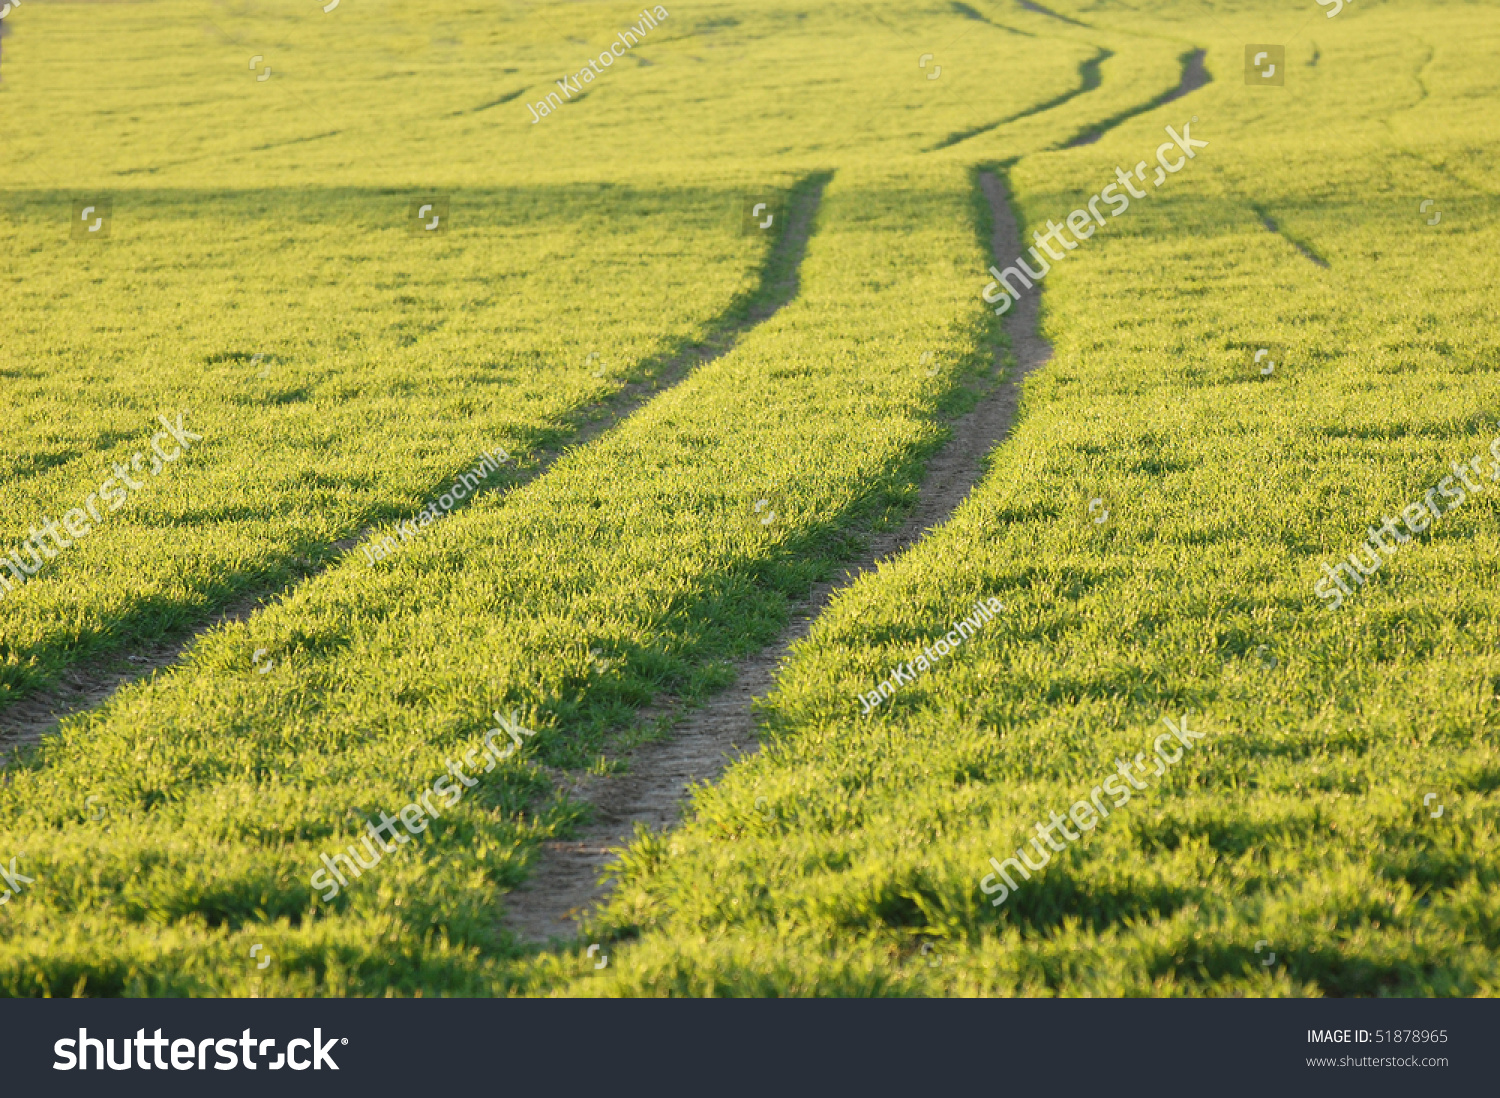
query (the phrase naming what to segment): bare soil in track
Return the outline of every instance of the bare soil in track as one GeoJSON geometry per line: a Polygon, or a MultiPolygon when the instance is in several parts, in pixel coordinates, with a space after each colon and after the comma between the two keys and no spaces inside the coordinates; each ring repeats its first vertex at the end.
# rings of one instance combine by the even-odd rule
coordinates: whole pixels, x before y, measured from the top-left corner
{"type": "MultiPolygon", "coordinates": [[[[974,409],[954,423],[952,439],[928,462],[917,505],[901,529],[875,537],[866,556],[848,566],[835,581],[816,586],[773,645],[737,664],[735,682],[701,707],[683,713],[670,740],[645,745],[626,755],[627,773],[605,777],[584,777],[567,784],[569,793],[594,805],[593,820],[576,840],[544,843],[542,856],[525,885],[503,897],[505,925],[528,942],[575,938],[584,917],[606,894],[599,880],[617,848],[629,842],[638,823],[657,831],[677,823],[690,785],[716,779],[729,764],[756,749],[756,724],[751,701],[768,693],[790,646],[804,636],[836,592],[886,558],[903,552],[951,515],[984,473],[986,456],[1011,432],[1026,375],[1051,358],[1052,348],[1038,333],[1039,296],[1034,293],[1017,301],[1005,320],[1015,364],[974,409]]],[[[1021,254],[1023,246],[1004,180],[987,172],[980,179],[993,213],[992,252],[1003,260],[1021,254]]],[[[670,710],[670,703],[658,703],[645,719],[670,710]]]]}
{"type": "MultiPolygon", "coordinates": [[[[0,769],[5,765],[15,748],[37,742],[68,716],[99,706],[118,690],[160,668],[180,661],[199,634],[195,634],[185,641],[163,642],[130,655],[118,654],[67,669],[61,674],[59,685],[53,689],[26,696],[0,711],[0,769]]],[[[199,633],[246,619],[256,608],[259,600],[251,595],[238,600],[217,614],[199,633]]]]}

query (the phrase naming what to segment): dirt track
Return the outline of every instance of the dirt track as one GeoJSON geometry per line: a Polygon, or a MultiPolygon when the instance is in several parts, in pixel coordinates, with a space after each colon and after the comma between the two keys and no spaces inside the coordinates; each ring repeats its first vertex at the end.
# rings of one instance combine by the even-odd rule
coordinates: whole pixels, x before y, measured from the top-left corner
{"type": "MultiPolygon", "coordinates": [[[[916,507],[901,529],[874,538],[867,556],[849,565],[836,581],[816,587],[772,646],[738,664],[734,683],[703,706],[684,714],[669,741],[647,745],[629,754],[627,774],[583,779],[570,786],[572,794],[595,805],[594,820],[576,840],[548,843],[527,884],[503,898],[505,924],[524,939],[536,942],[575,936],[580,918],[605,895],[597,879],[611,859],[610,849],[628,843],[638,822],[658,831],[677,823],[689,784],[716,779],[730,762],[755,749],[756,724],[751,700],[769,693],[777,670],[792,644],[804,636],[836,592],[882,560],[906,550],[952,514],[982,475],[986,455],[1008,435],[1015,418],[1025,377],[1051,357],[1051,347],[1037,332],[1039,294],[1020,298],[1007,316],[1006,329],[1016,366],[984,395],[977,407],[954,424],[952,439],[929,461],[916,507]]],[[[993,214],[992,254],[1007,260],[1022,252],[1021,239],[1002,179],[987,172],[981,182],[993,214]]]]}

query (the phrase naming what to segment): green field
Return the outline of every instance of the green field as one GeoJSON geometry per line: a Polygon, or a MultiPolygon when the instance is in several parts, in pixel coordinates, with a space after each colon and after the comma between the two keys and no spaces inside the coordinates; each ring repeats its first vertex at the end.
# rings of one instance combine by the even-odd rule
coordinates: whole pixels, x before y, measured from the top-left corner
{"type": "Polygon", "coordinates": [[[506,6],[164,2],[20,5],[3,21],[0,253],[0,730],[0,863],[33,878],[0,907],[0,990],[9,995],[1488,995],[1500,990],[1500,444],[1500,343],[1495,334],[1500,23],[1483,3],[1350,2],[1332,19],[1315,1],[972,3],[694,3],[655,17],[599,2],[506,6]],[[1144,196],[1102,216],[1033,289],[1053,358],[1027,378],[1016,423],[965,502],[906,549],[836,592],[745,718],[761,749],[690,792],[678,824],[621,850],[607,903],[545,945],[512,932],[507,898],[595,814],[574,780],[625,774],[775,644],[811,594],[908,519],[959,418],[1004,390],[1018,333],[986,303],[994,215],[981,183],[1004,178],[1027,245],[1142,161],[1144,196]],[[78,510],[161,432],[161,415],[203,437],[131,492],[24,576],[2,563],[35,530],[78,510]],[[182,656],[35,735],[17,730],[64,685],[178,643],[182,656]],[[421,827],[358,880],[328,892],[325,860],[431,789],[421,827]],[[1186,717],[1197,739],[1102,815],[1100,787],[1186,717]],[[873,707],[860,702],[979,601],[1001,609],[873,707]],[[1436,523],[1401,526],[1337,601],[1324,571],[1424,499],[1436,523]],[[490,452],[507,458],[449,516],[402,541],[401,531],[490,452]],[[536,122],[531,107],[637,25],[619,60],[536,122]],[[1284,86],[1247,84],[1247,44],[1283,44],[1284,86]],[[1023,848],[1045,862],[996,903],[996,865],[1023,848]],[[1159,146],[1190,127],[1196,155],[1154,185],[1159,146]],[[478,768],[496,713],[534,733],[478,768]],[[1199,50],[1207,82],[1170,99],[1199,50]],[[90,238],[82,207],[108,212],[108,230],[90,238]],[[413,215],[427,203],[448,223],[427,233],[413,215]]]}

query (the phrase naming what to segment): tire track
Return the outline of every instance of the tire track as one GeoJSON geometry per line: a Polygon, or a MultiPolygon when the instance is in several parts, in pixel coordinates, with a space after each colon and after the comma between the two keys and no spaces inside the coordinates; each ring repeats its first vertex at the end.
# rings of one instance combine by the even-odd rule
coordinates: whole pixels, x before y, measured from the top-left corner
{"type": "Polygon", "coordinates": [[[998,23],[969,5],[955,0],[950,0],[952,9],[958,14],[968,19],[979,22],[1014,35],[1028,37],[1038,37],[1033,33],[998,23]]]}
{"type": "MultiPolygon", "coordinates": [[[[986,457],[1012,431],[1025,378],[1051,357],[1052,349],[1038,331],[1039,293],[1017,300],[1005,321],[1014,367],[970,411],[953,424],[953,437],[927,464],[916,507],[900,529],[873,538],[869,551],[835,580],[815,587],[773,645],[737,664],[735,682],[698,709],[682,714],[669,741],[644,745],[625,756],[630,770],[619,776],[581,778],[566,785],[569,794],[594,806],[594,818],[576,840],[547,842],[526,883],[503,897],[503,923],[525,941],[539,943],[576,934],[584,917],[608,892],[598,881],[619,848],[627,844],[639,827],[661,831],[677,822],[692,784],[716,780],[730,763],[754,751],[757,723],[751,703],[768,692],[791,646],[807,634],[814,620],[838,593],[882,561],[908,549],[953,513],[984,473],[986,457]]],[[[998,259],[1019,254],[1023,246],[1005,182],[997,173],[981,173],[980,185],[993,213],[991,250],[998,259]]],[[[661,700],[641,714],[644,721],[673,712],[669,702],[661,700]]]]}
{"type": "MultiPolygon", "coordinates": [[[[1147,102],[1120,112],[1098,123],[1090,124],[1056,148],[1073,148],[1095,143],[1108,131],[1139,115],[1180,98],[1212,81],[1204,63],[1206,52],[1203,48],[1196,48],[1180,55],[1181,73],[1178,85],[1147,102]]],[[[1001,126],[1060,107],[1079,95],[1096,90],[1102,85],[1101,65],[1113,55],[1113,51],[1096,45],[1097,55],[1079,64],[1080,86],[1053,99],[1002,119],[963,131],[953,133],[923,151],[932,152],[947,148],[989,132],[1001,126]]]]}
{"type": "Polygon", "coordinates": [[[444,117],[450,118],[482,112],[515,100],[524,94],[529,89],[524,87],[478,106],[453,111],[444,117]]]}
{"type": "Polygon", "coordinates": [[[1252,208],[1267,230],[1278,235],[1311,262],[1324,269],[1328,269],[1330,265],[1326,259],[1319,255],[1308,246],[1287,234],[1260,206],[1252,204],[1252,208]]]}
{"type": "MultiPolygon", "coordinates": [[[[762,267],[757,287],[728,306],[703,339],[646,366],[647,379],[627,383],[602,401],[573,411],[564,422],[566,440],[540,450],[537,462],[498,484],[477,490],[469,497],[518,489],[546,473],[567,450],[586,445],[700,367],[728,353],[747,334],[796,297],[800,270],[816,209],[832,173],[819,173],[803,177],[791,190],[789,214],[762,267]]],[[[212,630],[249,619],[256,610],[327,572],[390,522],[380,522],[330,545],[337,552],[289,585],[245,592],[192,631],[129,655],[116,651],[63,669],[58,686],[28,694],[0,709],[0,769],[7,765],[16,748],[37,742],[69,717],[106,703],[120,688],[181,662],[197,641],[212,630]]]]}
{"type": "Polygon", "coordinates": [[[1090,25],[1060,14],[1029,0],[1017,0],[1019,6],[1025,10],[1076,26],[1085,28],[1093,29],[1090,25]]]}
{"type": "Polygon", "coordinates": [[[941,141],[924,151],[931,152],[950,147],[993,130],[1003,125],[1046,111],[1056,109],[1077,96],[1096,89],[1102,84],[1101,64],[1114,55],[1112,51],[1102,47],[1096,47],[1097,52],[1094,57],[1079,63],[1080,82],[1079,86],[1055,98],[999,120],[963,131],[951,133],[941,141]]]}
{"type": "Polygon", "coordinates": [[[1095,143],[1107,132],[1134,117],[1182,97],[1206,85],[1211,79],[1204,64],[1206,52],[1203,48],[1197,48],[1181,55],[1179,59],[1182,69],[1179,85],[1145,104],[1119,113],[1094,126],[1088,127],[1064,144],[1063,148],[1072,148],[1095,143]]]}

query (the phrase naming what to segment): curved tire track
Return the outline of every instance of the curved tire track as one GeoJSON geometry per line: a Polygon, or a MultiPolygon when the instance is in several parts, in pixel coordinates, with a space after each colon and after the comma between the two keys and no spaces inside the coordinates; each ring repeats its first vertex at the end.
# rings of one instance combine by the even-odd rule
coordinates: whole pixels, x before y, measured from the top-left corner
{"type": "Polygon", "coordinates": [[[1212,80],[1203,63],[1207,52],[1200,47],[1180,55],[1179,60],[1182,66],[1180,81],[1178,86],[1144,104],[1119,113],[1094,126],[1090,126],[1065,143],[1062,147],[1072,148],[1095,143],[1107,132],[1134,117],[1182,97],[1206,85],[1212,80]]]}
{"type": "MultiPolygon", "coordinates": [[[[1181,75],[1178,85],[1147,102],[1120,112],[1096,124],[1091,124],[1056,148],[1073,148],[1095,143],[1108,131],[1139,115],[1180,98],[1212,82],[1205,65],[1206,49],[1196,48],[1180,55],[1181,75]]],[[[1113,51],[1096,45],[1097,55],[1079,64],[1080,85],[1060,96],[1002,119],[963,131],[953,133],[923,151],[936,152],[989,132],[1001,126],[1047,111],[1057,109],[1079,95],[1096,90],[1102,85],[1101,65],[1113,55],[1113,51]]]]}
{"type": "Polygon", "coordinates": [[[1113,55],[1113,51],[1097,46],[1095,56],[1079,64],[1080,83],[1078,87],[1050,100],[994,122],[985,124],[971,129],[950,134],[941,141],[925,150],[931,152],[944,149],[989,132],[1003,125],[1040,113],[1058,108],[1077,96],[1096,89],[1102,84],[1101,65],[1113,55]]]}
{"type": "MultiPolygon", "coordinates": [[[[792,188],[790,217],[766,257],[757,287],[730,305],[711,326],[705,338],[647,366],[649,378],[628,383],[603,400],[572,411],[565,420],[566,440],[543,449],[536,464],[489,488],[475,491],[469,499],[492,492],[516,490],[545,474],[568,449],[585,445],[619,423],[661,392],[681,382],[696,369],[728,353],[746,334],[796,297],[799,273],[813,217],[831,173],[818,173],[804,177],[792,188]]],[[[256,610],[328,571],[388,522],[382,522],[331,545],[339,553],[315,566],[290,585],[244,592],[196,628],[131,654],[116,651],[64,668],[55,688],[29,693],[0,709],[0,768],[4,768],[15,748],[37,742],[70,716],[104,704],[122,687],[180,662],[199,639],[215,628],[247,620],[256,610]]]]}
{"type": "Polygon", "coordinates": [[[1090,25],[1060,14],[1029,0],[1017,0],[1019,6],[1025,10],[1079,27],[1093,29],[1090,25]]]}
{"type": "MultiPolygon", "coordinates": [[[[599,878],[639,827],[661,831],[677,822],[691,785],[717,779],[729,763],[754,751],[757,726],[752,701],[768,693],[791,646],[804,636],[835,595],[885,559],[906,550],[952,514],[983,475],[988,454],[1011,433],[1025,378],[1051,357],[1052,349],[1038,332],[1039,293],[1018,300],[1005,320],[1014,366],[971,411],[953,423],[953,437],[927,464],[916,507],[900,529],[874,538],[866,555],[849,565],[837,580],[816,586],[773,645],[736,665],[735,683],[680,719],[670,741],[645,745],[626,756],[630,772],[617,776],[584,778],[571,784],[568,792],[595,807],[594,819],[575,840],[544,842],[541,859],[523,885],[502,897],[503,923],[525,941],[540,942],[576,935],[584,916],[607,894],[599,878]]],[[[1007,184],[998,174],[985,172],[979,181],[993,213],[991,248],[997,258],[1021,253],[1021,234],[1010,205],[1007,184]]],[[[670,706],[659,701],[643,718],[670,712],[670,706]]]]}

